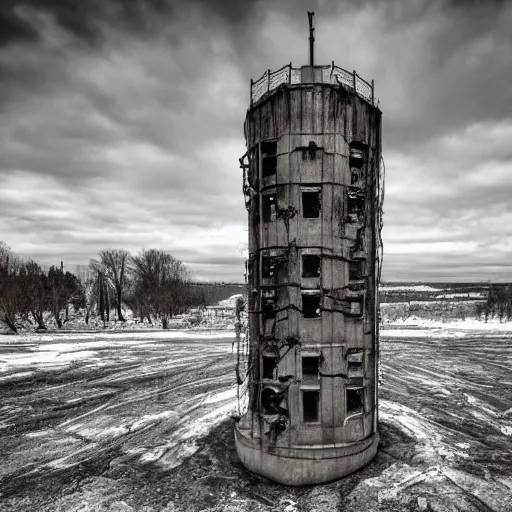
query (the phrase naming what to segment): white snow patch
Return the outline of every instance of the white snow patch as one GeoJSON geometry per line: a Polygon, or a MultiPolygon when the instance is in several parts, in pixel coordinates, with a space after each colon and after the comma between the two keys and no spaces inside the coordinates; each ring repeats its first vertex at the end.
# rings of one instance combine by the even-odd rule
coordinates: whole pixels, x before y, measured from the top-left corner
{"type": "MultiPolygon", "coordinates": [[[[118,332],[106,333],[67,333],[57,334],[53,336],[34,334],[23,336],[16,336],[16,343],[0,343],[0,346],[8,347],[13,349],[13,353],[3,353],[0,362],[0,374],[26,367],[38,366],[38,370],[46,370],[71,364],[75,362],[89,360],[96,365],[107,365],[98,355],[97,351],[101,349],[110,349],[114,350],[126,346],[144,346],[157,343],[164,340],[181,339],[189,340],[194,339],[201,340],[224,339],[231,341],[235,339],[234,333],[223,331],[188,331],[159,331],[155,332],[135,333],[118,332]],[[15,352],[16,348],[23,348],[29,352],[15,352]],[[54,343],[39,343],[42,341],[54,343]]],[[[0,377],[0,382],[29,374],[28,372],[18,372],[13,374],[0,377]]],[[[231,344],[224,345],[215,347],[225,352],[231,350],[231,344]]]]}
{"type": "Polygon", "coordinates": [[[30,353],[18,354],[4,354],[3,359],[0,363],[0,372],[6,372],[13,368],[23,367],[36,365],[49,367],[57,367],[67,365],[79,360],[91,358],[95,358],[96,352],[90,350],[73,352],[57,353],[54,351],[39,350],[30,353]]]}
{"type": "Polygon", "coordinates": [[[467,493],[475,497],[486,505],[488,509],[494,512],[503,512],[512,510],[512,495],[507,487],[493,480],[484,480],[468,473],[451,467],[442,467],[442,473],[459,488],[462,489],[467,493]]]}
{"type": "MultiPolygon", "coordinates": [[[[512,332],[512,321],[505,322],[501,322],[497,319],[490,319],[486,322],[473,318],[468,318],[464,320],[456,320],[445,322],[438,320],[434,320],[419,318],[409,317],[405,319],[398,319],[385,325],[390,325],[394,327],[403,326],[418,328],[437,328],[443,330],[443,335],[445,330],[478,331],[512,332]]],[[[385,333],[387,329],[381,329],[381,333],[385,333]]]]}
{"type": "Polygon", "coordinates": [[[219,301],[218,304],[219,306],[223,306],[227,308],[233,308],[233,310],[236,306],[236,303],[239,298],[243,298],[243,294],[236,294],[234,295],[229,297],[229,298],[219,301]]]}
{"type": "Polygon", "coordinates": [[[383,420],[398,424],[406,433],[419,440],[427,439],[432,435],[431,431],[427,428],[415,417],[416,413],[411,409],[397,403],[384,400],[380,400],[379,415],[383,420]]]}
{"type": "Polygon", "coordinates": [[[432,330],[419,329],[385,329],[380,331],[380,337],[411,338],[409,337],[420,338],[435,338],[442,337],[457,338],[464,337],[467,333],[457,332],[446,332],[440,329],[432,330]]]}
{"type": "Polygon", "coordinates": [[[441,288],[435,288],[430,286],[424,285],[406,285],[400,286],[402,285],[392,286],[384,285],[380,287],[381,292],[392,291],[401,291],[424,292],[438,292],[442,290],[441,288]]]}
{"type": "Polygon", "coordinates": [[[477,401],[477,399],[471,395],[464,393],[465,396],[469,404],[475,404],[477,401]]]}
{"type": "Polygon", "coordinates": [[[501,432],[507,436],[512,436],[512,426],[505,425],[507,426],[501,426],[501,432]]]}
{"type": "Polygon", "coordinates": [[[461,298],[478,299],[482,298],[486,298],[488,296],[484,293],[478,292],[467,292],[465,293],[450,293],[440,294],[435,296],[436,299],[442,299],[461,298]]]}
{"type": "MultiPolygon", "coordinates": [[[[15,380],[21,378],[33,376],[32,375],[36,372],[30,371],[26,372],[19,372],[7,375],[7,376],[0,377],[0,382],[5,382],[11,380],[15,380]]],[[[1,368],[0,366],[0,371],[2,371],[1,368]]]]}
{"type": "Polygon", "coordinates": [[[148,425],[170,418],[179,419],[179,414],[174,411],[164,411],[164,412],[156,414],[149,415],[145,415],[141,418],[133,423],[130,428],[130,432],[133,432],[148,425]]]}
{"type": "Polygon", "coordinates": [[[45,436],[49,434],[50,434],[51,431],[49,430],[42,430],[34,432],[26,433],[25,436],[29,438],[36,438],[45,436]]]}
{"type": "Polygon", "coordinates": [[[128,434],[130,430],[129,426],[125,425],[119,426],[110,425],[110,426],[101,427],[101,425],[95,426],[85,426],[82,424],[77,424],[67,427],[66,431],[78,434],[88,439],[96,441],[102,440],[106,438],[111,438],[111,439],[128,434]]]}
{"type": "Polygon", "coordinates": [[[178,423],[182,425],[175,430],[165,444],[142,454],[140,460],[144,463],[156,461],[167,469],[171,469],[179,465],[186,458],[194,454],[198,449],[197,440],[207,435],[210,430],[225,419],[230,414],[236,412],[236,385],[230,389],[211,396],[204,400],[200,405],[214,404],[228,399],[227,403],[208,412],[198,417],[192,418],[187,414],[182,417],[178,423]]]}

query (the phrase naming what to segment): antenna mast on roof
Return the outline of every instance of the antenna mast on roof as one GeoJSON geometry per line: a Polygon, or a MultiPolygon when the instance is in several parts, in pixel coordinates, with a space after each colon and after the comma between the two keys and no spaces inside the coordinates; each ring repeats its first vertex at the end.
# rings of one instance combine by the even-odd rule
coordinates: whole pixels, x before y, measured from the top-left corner
{"type": "Polygon", "coordinates": [[[309,39],[310,45],[310,66],[313,67],[314,65],[314,40],[315,42],[314,33],[315,28],[313,26],[313,22],[314,12],[309,12],[308,10],[307,15],[308,13],[309,23],[309,29],[310,35],[309,39]]]}

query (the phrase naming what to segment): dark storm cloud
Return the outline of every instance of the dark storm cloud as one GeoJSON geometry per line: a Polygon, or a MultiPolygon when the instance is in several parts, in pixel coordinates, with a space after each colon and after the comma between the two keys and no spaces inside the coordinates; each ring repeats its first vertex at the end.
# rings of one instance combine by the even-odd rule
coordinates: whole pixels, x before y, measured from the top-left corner
{"type": "Polygon", "coordinates": [[[386,25],[383,35],[383,52],[382,67],[373,73],[383,105],[392,105],[392,110],[385,111],[385,141],[395,146],[421,143],[426,138],[443,135],[472,121],[491,121],[506,118],[512,114],[512,61],[509,57],[512,51],[512,41],[509,28],[512,22],[511,4],[490,2],[457,4],[454,8],[443,2],[431,2],[418,17],[410,18],[407,8],[399,11],[406,18],[402,20],[386,15],[393,11],[388,7],[398,2],[383,3],[383,12],[386,25]],[[400,45],[399,40],[407,44],[400,45]]]}
{"type": "Polygon", "coordinates": [[[249,80],[291,61],[297,66],[307,62],[308,46],[307,10],[316,11],[317,63],[335,63],[375,81],[384,116],[384,154],[387,170],[384,237],[386,246],[384,277],[388,279],[414,279],[470,275],[493,276],[506,271],[512,250],[512,221],[508,199],[512,188],[512,89],[511,4],[506,2],[408,1],[328,1],[212,0],[12,1],[2,3],[0,29],[0,232],[16,251],[45,261],[65,259],[68,263],[83,263],[107,246],[125,247],[135,253],[143,247],[165,248],[191,265],[199,278],[241,279],[244,272],[242,251],[247,235],[238,158],[244,152],[243,123],[249,95],[249,80]]]}
{"type": "Polygon", "coordinates": [[[3,0],[0,16],[0,44],[9,44],[23,39],[36,40],[42,35],[37,24],[37,13],[51,14],[59,25],[78,39],[93,43],[101,41],[102,29],[105,23],[114,23],[130,31],[136,30],[145,32],[154,28],[149,23],[172,15],[172,1],[162,0],[111,0],[107,2],[102,0],[3,0]]]}

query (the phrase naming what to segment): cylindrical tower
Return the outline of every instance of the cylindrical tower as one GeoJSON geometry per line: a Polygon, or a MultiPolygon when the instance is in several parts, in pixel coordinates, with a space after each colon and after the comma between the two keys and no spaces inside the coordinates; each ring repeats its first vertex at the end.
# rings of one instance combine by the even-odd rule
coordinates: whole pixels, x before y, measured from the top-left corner
{"type": "Polygon", "coordinates": [[[295,70],[291,64],[273,73],[268,71],[257,82],[251,82],[251,104],[245,122],[247,153],[241,161],[244,172],[244,190],[249,217],[248,302],[248,409],[235,427],[236,446],[241,461],[250,470],[287,485],[315,484],[337,479],[362,467],[375,455],[379,439],[377,427],[378,338],[378,298],[381,196],[380,169],[381,145],[381,111],[375,105],[373,84],[333,64],[329,66],[305,66],[295,70]]]}

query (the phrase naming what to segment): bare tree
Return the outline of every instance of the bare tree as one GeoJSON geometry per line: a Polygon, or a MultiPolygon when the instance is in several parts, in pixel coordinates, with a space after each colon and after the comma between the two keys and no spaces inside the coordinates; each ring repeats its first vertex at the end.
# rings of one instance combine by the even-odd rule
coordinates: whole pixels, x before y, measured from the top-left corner
{"type": "Polygon", "coordinates": [[[191,296],[188,283],[190,279],[190,273],[184,264],[165,251],[151,249],[144,250],[132,259],[132,270],[135,280],[135,291],[138,295],[138,302],[144,304],[149,311],[162,321],[162,327],[167,329],[171,316],[183,311],[189,304],[191,296]]]}
{"type": "Polygon", "coordinates": [[[25,309],[26,301],[20,288],[20,283],[21,261],[4,242],[0,242],[0,318],[13,332],[17,333],[16,319],[18,315],[23,313],[25,309]]]}
{"type": "Polygon", "coordinates": [[[77,265],[76,274],[81,284],[83,292],[83,303],[85,310],[85,322],[88,324],[93,311],[97,303],[97,299],[98,295],[97,290],[97,271],[94,267],[93,262],[88,265],[77,265]]]}
{"type": "Polygon", "coordinates": [[[98,272],[97,276],[97,280],[98,300],[97,304],[98,306],[98,313],[100,316],[105,326],[106,317],[105,316],[105,290],[104,275],[102,272],[98,272]]]}
{"type": "Polygon", "coordinates": [[[80,284],[78,278],[69,272],[64,273],[63,269],[52,266],[48,272],[48,283],[50,291],[50,303],[51,311],[56,321],[59,328],[61,328],[63,324],[60,314],[62,310],[66,308],[77,296],[80,292],[80,284]]]}
{"type": "Polygon", "coordinates": [[[125,321],[122,312],[122,308],[123,294],[127,279],[127,264],[130,258],[129,252],[123,249],[108,249],[99,252],[101,262],[114,286],[116,295],[116,304],[118,319],[121,321],[125,321]]]}
{"type": "Polygon", "coordinates": [[[23,272],[20,276],[20,286],[26,302],[26,310],[30,312],[37,323],[37,329],[46,329],[45,318],[46,314],[51,310],[51,293],[48,281],[48,277],[38,263],[32,260],[27,260],[22,267],[23,272]]]}
{"type": "Polygon", "coordinates": [[[100,261],[91,259],[90,264],[91,269],[95,272],[95,279],[94,290],[96,297],[95,303],[97,308],[97,312],[104,323],[109,321],[111,305],[110,297],[114,288],[112,277],[104,264],[100,261]]]}

